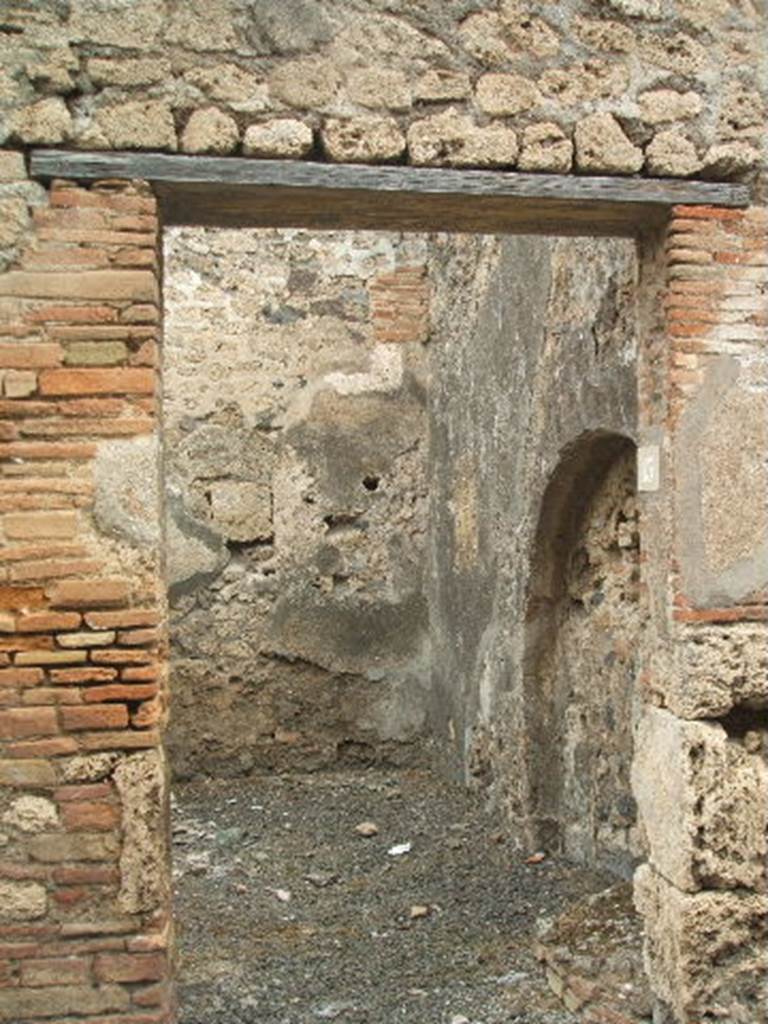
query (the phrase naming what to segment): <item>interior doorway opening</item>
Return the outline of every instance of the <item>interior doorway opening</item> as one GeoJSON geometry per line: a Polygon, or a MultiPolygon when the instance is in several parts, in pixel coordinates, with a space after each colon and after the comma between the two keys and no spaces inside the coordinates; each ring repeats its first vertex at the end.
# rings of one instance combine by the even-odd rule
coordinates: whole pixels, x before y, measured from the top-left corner
{"type": "Polygon", "coordinates": [[[165,233],[164,448],[173,707],[167,742],[175,785],[174,837],[183,1024],[202,1024],[204,1015],[258,1013],[263,1021],[312,1020],[325,1012],[362,1020],[373,1005],[381,1015],[415,1002],[429,1019],[469,1012],[492,1022],[532,1003],[545,1015],[555,1007],[533,960],[531,937],[537,917],[608,884],[610,877],[575,868],[547,843],[545,859],[527,862],[540,848],[527,831],[523,762],[532,737],[523,678],[525,605],[539,509],[552,500],[546,484],[563,450],[588,422],[632,432],[635,413],[634,247],[630,241],[285,229],[169,228],[165,233]],[[382,964],[382,975],[349,980],[356,960],[382,964]],[[491,980],[519,975],[513,990],[488,1000],[491,980]],[[458,928],[467,934],[467,950],[448,953],[447,936],[458,928]],[[286,969],[305,977],[292,995],[280,987],[286,969]],[[477,872],[456,887],[468,857],[477,872]],[[271,941],[245,940],[261,930],[271,941]]]}

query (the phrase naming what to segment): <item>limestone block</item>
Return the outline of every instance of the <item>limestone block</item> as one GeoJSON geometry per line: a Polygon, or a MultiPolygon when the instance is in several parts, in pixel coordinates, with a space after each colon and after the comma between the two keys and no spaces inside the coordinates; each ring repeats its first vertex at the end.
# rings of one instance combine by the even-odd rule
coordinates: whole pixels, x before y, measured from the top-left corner
{"type": "Polygon", "coordinates": [[[468,75],[463,72],[457,72],[440,69],[429,69],[415,83],[413,94],[415,100],[427,102],[437,102],[464,99],[471,94],[471,85],[468,75]]]}
{"type": "Polygon", "coordinates": [[[607,0],[607,5],[624,17],[652,20],[656,20],[662,16],[662,4],[661,0],[607,0]]]}
{"type": "Polygon", "coordinates": [[[511,57],[510,48],[502,33],[501,21],[497,13],[490,11],[483,11],[469,15],[460,25],[458,33],[459,41],[466,51],[484,65],[491,67],[506,63],[511,57]]]}
{"type": "Polygon", "coordinates": [[[97,58],[88,59],[86,66],[87,75],[96,86],[113,86],[129,87],[154,84],[165,80],[171,73],[170,63],[167,59],[159,57],[125,59],[97,58]]]}
{"type": "Polygon", "coordinates": [[[703,110],[703,102],[699,94],[693,91],[681,92],[670,89],[656,89],[641,94],[638,98],[641,119],[647,124],[657,125],[690,119],[698,115],[703,110]]]}
{"type": "Polygon", "coordinates": [[[267,158],[281,158],[296,159],[304,157],[312,150],[314,143],[313,131],[309,125],[294,119],[282,118],[251,126],[246,129],[243,142],[243,154],[267,158]]]}
{"type": "Polygon", "coordinates": [[[20,241],[29,224],[30,218],[27,203],[20,198],[0,199],[0,247],[13,246],[20,241]]]}
{"type": "Polygon", "coordinates": [[[114,781],[120,796],[123,841],[120,858],[121,880],[118,901],[123,912],[133,914],[155,911],[167,902],[169,882],[164,827],[167,786],[166,770],[160,752],[153,750],[139,753],[120,760],[114,771],[114,781]]]}
{"type": "Polygon", "coordinates": [[[388,109],[396,111],[404,111],[410,109],[412,102],[411,92],[407,77],[402,71],[381,67],[354,69],[347,76],[346,88],[349,98],[354,102],[370,109],[388,109]]]}
{"type": "Polygon", "coordinates": [[[760,155],[757,149],[746,142],[727,142],[714,145],[707,151],[703,161],[705,174],[720,179],[738,178],[755,170],[760,165],[760,155]]]}
{"type": "Polygon", "coordinates": [[[515,51],[538,57],[551,57],[558,53],[560,46],[560,40],[554,29],[542,18],[534,16],[527,5],[516,0],[501,0],[499,14],[504,34],[515,51]]]}
{"type": "Polygon", "coordinates": [[[755,623],[743,623],[726,626],[689,627],[679,634],[674,647],[672,665],[660,667],[659,678],[666,678],[665,695],[668,707],[677,715],[687,718],[712,718],[724,716],[736,705],[768,706],[768,625],[755,623]]]}
{"type": "Polygon", "coordinates": [[[21,109],[11,120],[12,133],[23,142],[29,144],[56,144],[64,142],[70,137],[72,129],[72,118],[63,100],[58,97],[50,97],[21,109]]]}
{"type": "Polygon", "coordinates": [[[333,99],[340,81],[338,69],[329,61],[318,59],[304,59],[279,64],[269,79],[269,92],[273,98],[295,108],[314,110],[325,107],[333,99]]]}
{"type": "Polygon", "coordinates": [[[44,886],[34,882],[0,881],[0,921],[25,921],[44,917],[47,911],[47,894],[44,886]]]}
{"type": "Polygon", "coordinates": [[[0,152],[0,182],[9,182],[24,181],[27,177],[23,154],[20,152],[15,152],[11,150],[4,150],[0,152]]]}
{"type": "Polygon", "coordinates": [[[543,94],[549,97],[560,105],[570,106],[586,101],[621,96],[627,89],[629,78],[626,63],[601,60],[590,60],[583,63],[550,68],[541,75],[538,84],[543,94]]]}
{"type": "Polygon", "coordinates": [[[654,64],[682,76],[694,75],[704,70],[709,62],[707,51],[702,44],[688,35],[679,32],[660,35],[648,35],[642,41],[642,52],[645,63],[654,64]]]}
{"type": "Polygon", "coordinates": [[[25,66],[26,75],[40,91],[49,92],[67,93],[72,91],[76,85],[72,75],[78,70],[79,64],[78,59],[68,46],[43,51],[43,59],[30,62],[25,66]]]}
{"type": "Polygon", "coordinates": [[[44,831],[57,826],[58,818],[56,806],[52,801],[42,797],[25,795],[15,800],[4,814],[2,818],[4,825],[16,828],[24,832],[33,833],[44,831]]]}
{"type": "Polygon", "coordinates": [[[185,74],[185,80],[203,90],[213,101],[227,105],[235,110],[246,113],[257,113],[267,109],[269,105],[267,85],[255,75],[231,63],[223,63],[208,67],[193,68],[185,74]]]}
{"type": "Polygon", "coordinates": [[[732,134],[746,128],[764,126],[766,114],[766,105],[758,90],[750,88],[740,81],[736,81],[729,84],[722,99],[720,113],[721,130],[724,129],[723,134],[732,134]]]}
{"type": "Polygon", "coordinates": [[[493,124],[486,127],[478,127],[470,117],[459,113],[452,107],[446,111],[413,123],[408,130],[408,146],[411,163],[418,165],[494,167],[513,167],[517,156],[518,146],[515,132],[503,125],[493,124]]]}
{"type": "Polygon", "coordinates": [[[338,162],[349,162],[374,163],[395,160],[401,156],[405,149],[405,139],[396,121],[391,118],[370,115],[344,119],[330,119],[324,124],[321,137],[323,146],[329,159],[338,162]]]}
{"type": "Polygon", "coordinates": [[[113,0],[72,0],[68,30],[72,40],[101,45],[111,45],[123,48],[148,49],[156,41],[162,28],[165,15],[164,8],[153,0],[133,0],[129,3],[117,3],[113,0]]]}
{"type": "Polygon", "coordinates": [[[649,708],[638,728],[632,772],[633,789],[650,844],[650,862],[655,870],[679,889],[692,892],[704,888],[765,890],[765,859],[768,852],[768,769],[762,759],[748,752],[741,744],[729,740],[725,730],[716,723],[684,721],[664,710],[649,708]]]}
{"type": "Polygon", "coordinates": [[[170,15],[165,33],[166,40],[179,44],[186,49],[198,52],[234,51],[238,49],[240,41],[232,19],[236,8],[229,0],[187,0],[182,4],[176,7],[170,15]]]}
{"type": "Polygon", "coordinates": [[[239,128],[232,117],[214,107],[193,111],[182,134],[181,147],[185,153],[202,153],[225,154],[233,152],[237,147],[239,140],[239,128]]]}
{"type": "Polygon", "coordinates": [[[655,136],[646,148],[646,166],[649,174],[657,176],[680,177],[688,177],[696,173],[701,169],[702,163],[692,142],[677,130],[673,129],[662,132],[655,136]]]}
{"type": "MultiPolygon", "coordinates": [[[[150,101],[132,101],[99,109],[96,113],[87,134],[96,137],[101,136],[109,146],[118,149],[164,149],[175,151],[177,147],[175,126],[170,106],[162,101],[148,100],[150,101]]],[[[87,141],[84,136],[80,142],[87,141]]]]}
{"type": "Polygon", "coordinates": [[[630,174],[638,172],[643,166],[644,159],[642,150],[632,144],[614,117],[608,113],[595,113],[586,117],[577,124],[575,131],[576,161],[577,169],[582,172],[616,174],[630,174]]]}
{"type": "Polygon", "coordinates": [[[518,161],[518,168],[522,171],[534,172],[567,173],[571,168],[573,156],[573,144],[557,124],[550,122],[527,126],[523,131],[521,152],[518,161]]]}
{"type": "Polygon", "coordinates": [[[267,540],[273,535],[271,490],[265,484],[248,481],[223,480],[214,482],[210,489],[211,513],[214,526],[227,538],[237,541],[267,540]]]}
{"type": "Polygon", "coordinates": [[[635,49],[636,43],[636,35],[632,27],[617,21],[579,17],[575,20],[574,30],[578,39],[592,49],[610,52],[628,53],[635,49]]]}
{"type": "Polygon", "coordinates": [[[768,899],[765,895],[740,892],[717,892],[683,893],[649,866],[644,864],[635,874],[635,904],[645,920],[645,959],[647,972],[656,995],[673,1010],[676,1019],[682,1021],[719,1019],[737,1024],[754,1024],[755,1008],[763,1004],[765,979],[768,968],[768,899]]]}
{"type": "Polygon", "coordinates": [[[475,89],[475,103],[480,110],[493,116],[514,115],[537,105],[541,98],[539,91],[534,83],[518,74],[487,73],[480,78],[475,89]]]}

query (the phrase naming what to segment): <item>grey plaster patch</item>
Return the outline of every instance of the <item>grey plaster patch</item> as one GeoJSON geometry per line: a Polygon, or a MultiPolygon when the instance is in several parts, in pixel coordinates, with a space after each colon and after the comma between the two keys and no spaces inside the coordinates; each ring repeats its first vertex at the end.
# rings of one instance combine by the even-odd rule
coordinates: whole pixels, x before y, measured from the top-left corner
{"type": "Polygon", "coordinates": [[[160,524],[159,445],[157,436],[151,436],[104,441],[100,444],[94,464],[94,481],[95,485],[94,516],[97,527],[106,534],[119,537],[138,547],[158,546],[161,538],[160,524]]]}
{"type": "Polygon", "coordinates": [[[766,445],[765,398],[758,393],[745,390],[739,380],[740,369],[736,358],[724,355],[711,358],[701,387],[683,412],[675,450],[677,473],[677,548],[684,594],[698,606],[728,605],[747,600],[765,585],[768,574],[768,506],[764,457],[766,445]]]}

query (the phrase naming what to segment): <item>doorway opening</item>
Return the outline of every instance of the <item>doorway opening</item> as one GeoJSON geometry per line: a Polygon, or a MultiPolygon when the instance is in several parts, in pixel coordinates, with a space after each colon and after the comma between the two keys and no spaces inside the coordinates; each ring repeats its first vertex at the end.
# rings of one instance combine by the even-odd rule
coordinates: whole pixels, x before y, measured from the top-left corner
{"type": "MultiPolygon", "coordinates": [[[[174,785],[173,835],[183,1024],[229,1015],[234,1020],[397,1019],[501,1021],[533,1007],[531,1020],[549,1020],[557,1005],[533,959],[535,922],[611,882],[579,848],[533,841],[524,777],[512,764],[537,738],[524,671],[526,584],[536,558],[537,514],[554,500],[547,484],[562,453],[590,422],[631,434],[635,427],[634,246],[628,241],[382,232],[180,227],[165,231],[164,452],[173,711],[167,739],[174,785]]],[[[618,475],[624,483],[632,458],[628,452],[618,475]]]]}

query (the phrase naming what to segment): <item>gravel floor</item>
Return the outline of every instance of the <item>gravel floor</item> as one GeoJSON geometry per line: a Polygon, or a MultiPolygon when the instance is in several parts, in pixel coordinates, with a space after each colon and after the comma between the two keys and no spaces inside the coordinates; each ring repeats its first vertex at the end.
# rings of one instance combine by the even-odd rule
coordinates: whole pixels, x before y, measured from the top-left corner
{"type": "Polygon", "coordinates": [[[174,869],[180,952],[180,1024],[315,1024],[320,1021],[432,1024],[577,1024],[550,993],[529,950],[537,919],[555,916],[573,901],[610,883],[611,879],[553,859],[528,865],[473,797],[425,772],[349,772],[190,783],[177,786],[174,793],[174,869]],[[363,821],[376,824],[377,834],[365,837],[355,830],[363,821]],[[409,852],[394,853],[401,844],[410,844],[409,852]]]}

